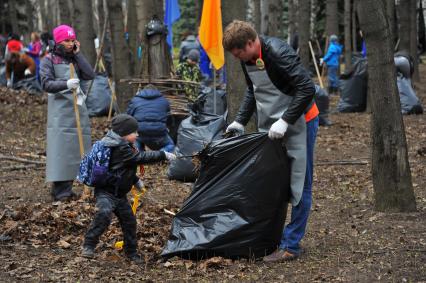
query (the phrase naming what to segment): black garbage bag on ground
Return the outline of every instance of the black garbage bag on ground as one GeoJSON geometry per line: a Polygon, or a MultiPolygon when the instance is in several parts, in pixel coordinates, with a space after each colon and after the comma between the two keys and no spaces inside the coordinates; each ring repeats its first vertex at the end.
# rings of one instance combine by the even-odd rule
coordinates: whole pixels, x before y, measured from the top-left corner
{"type": "Polygon", "coordinates": [[[222,115],[226,112],[227,108],[226,93],[224,90],[218,89],[216,91],[216,113],[215,110],[215,104],[214,97],[215,97],[214,93],[213,88],[209,87],[204,87],[199,96],[197,100],[202,104],[202,112],[211,114],[222,115]]]}
{"type": "Polygon", "coordinates": [[[220,256],[232,258],[243,257],[260,257],[269,254],[278,246],[282,233],[290,192],[290,162],[280,141],[268,139],[267,133],[256,133],[215,141],[208,145],[200,154],[201,167],[199,177],[194,185],[194,190],[173,219],[170,236],[162,253],[164,257],[180,256],[185,258],[198,259],[213,256],[220,256]]]}
{"type": "MultiPolygon", "coordinates": [[[[111,101],[112,93],[108,83],[108,77],[101,75],[97,75],[94,80],[92,87],[89,93],[85,102],[89,113],[89,117],[96,117],[107,116],[109,112],[109,109],[111,101]]],[[[113,107],[113,112],[114,114],[115,107],[113,107]]]]}
{"type": "Polygon", "coordinates": [[[181,157],[184,156],[190,156],[195,154],[202,150],[207,144],[214,140],[220,139],[222,135],[226,122],[224,116],[202,113],[200,114],[194,114],[182,121],[179,127],[176,147],[175,152],[178,158],[170,163],[167,174],[169,178],[186,182],[194,182],[197,176],[194,171],[194,167],[191,157],[181,157]]]}
{"type": "Polygon", "coordinates": [[[368,77],[367,66],[367,59],[362,57],[358,55],[354,55],[352,68],[347,73],[343,73],[340,77],[339,83],[340,95],[340,99],[336,109],[340,112],[348,113],[353,112],[362,112],[366,110],[367,96],[368,77]]]}
{"type": "Polygon", "coordinates": [[[0,64],[0,86],[6,86],[7,84],[6,73],[6,69],[5,64],[0,64]]]}
{"type": "Polygon", "coordinates": [[[42,94],[42,89],[40,84],[34,75],[31,77],[27,77],[24,79],[18,81],[13,84],[13,89],[18,90],[23,90],[27,92],[32,95],[35,95],[42,94]]]}
{"type": "Polygon", "coordinates": [[[400,73],[398,73],[397,82],[399,92],[401,108],[401,112],[403,115],[410,114],[423,114],[423,108],[420,101],[417,97],[411,83],[410,79],[406,78],[400,73]]]}

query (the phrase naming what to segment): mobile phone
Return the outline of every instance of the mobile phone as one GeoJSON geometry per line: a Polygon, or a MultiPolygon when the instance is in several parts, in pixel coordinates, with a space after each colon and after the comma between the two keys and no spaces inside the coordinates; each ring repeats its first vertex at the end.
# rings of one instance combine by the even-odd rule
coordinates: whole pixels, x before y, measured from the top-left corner
{"type": "Polygon", "coordinates": [[[73,45],[73,50],[77,50],[77,46],[75,42],[73,45]]]}

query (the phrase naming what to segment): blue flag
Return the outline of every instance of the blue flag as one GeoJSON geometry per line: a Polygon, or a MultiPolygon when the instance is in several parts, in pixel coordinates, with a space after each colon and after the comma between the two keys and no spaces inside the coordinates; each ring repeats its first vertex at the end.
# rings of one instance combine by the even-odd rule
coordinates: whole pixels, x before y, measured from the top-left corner
{"type": "Polygon", "coordinates": [[[173,39],[172,27],[173,23],[179,19],[180,17],[180,10],[178,2],[178,0],[166,0],[165,14],[164,19],[165,24],[167,27],[168,31],[167,40],[167,44],[168,42],[170,48],[172,48],[173,44],[172,38],[173,39]]]}

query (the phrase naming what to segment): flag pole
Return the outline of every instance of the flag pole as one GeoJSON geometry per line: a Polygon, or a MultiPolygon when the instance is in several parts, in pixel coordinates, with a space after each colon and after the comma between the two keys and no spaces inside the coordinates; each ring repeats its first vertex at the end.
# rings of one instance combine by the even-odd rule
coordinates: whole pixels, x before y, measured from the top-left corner
{"type": "Polygon", "coordinates": [[[213,64],[213,105],[214,103],[213,108],[213,110],[215,115],[217,114],[216,107],[216,70],[213,64]]]}

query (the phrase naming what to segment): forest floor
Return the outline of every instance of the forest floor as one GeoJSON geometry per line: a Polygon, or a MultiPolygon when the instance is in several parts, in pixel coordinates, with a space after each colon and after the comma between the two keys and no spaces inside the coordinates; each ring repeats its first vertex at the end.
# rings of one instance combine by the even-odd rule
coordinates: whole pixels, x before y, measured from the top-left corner
{"type": "MultiPolygon", "coordinates": [[[[295,282],[426,282],[426,115],[404,116],[413,185],[416,197],[417,213],[382,213],[374,211],[374,194],[371,175],[370,115],[366,113],[341,114],[335,112],[330,116],[334,123],[331,127],[321,127],[318,134],[315,157],[316,163],[313,190],[313,205],[307,233],[303,241],[306,252],[296,261],[283,263],[266,264],[261,261],[231,260],[216,258],[196,262],[174,258],[164,262],[159,255],[167,239],[172,219],[164,210],[176,211],[190,193],[190,184],[167,180],[165,164],[146,166],[145,181],[149,190],[137,214],[139,247],[147,262],[142,266],[133,265],[124,259],[121,252],[114,250],[113,243],[122,237],[116,219],[102,238],[97,250],[95,259],[89,260],[81,257],[80,253],[83,236],[94,214],[93,202],[80,200],[68,203],[55,203],[51,201],[48,186],[44,181],[44,167],[0,158],[0,282],[33,282],[46,281],[57,282],[178,281],[248,281],[295,282]],[[341,161],[353,161],[357,164],[342,164],[341,161]]],[[[0,155],[17,157],[41,161],[45,160],[45,137],[47,102],[46,96],[30,96],[25,93],[0,88],[0,155]]],[[[92,123],[94,140],[100,138],[107,127],[106,118],[93,118],[92,123]]],[[[426,107],[426,65],[421,65],[422,81],[416,88],[417,94],[426,107]]],[[[339,97],[334,96],[331,101],[334,109],[339,97]]],[[[77,186],[76,191],[81,192],[82,188],[77,186]]]]}

